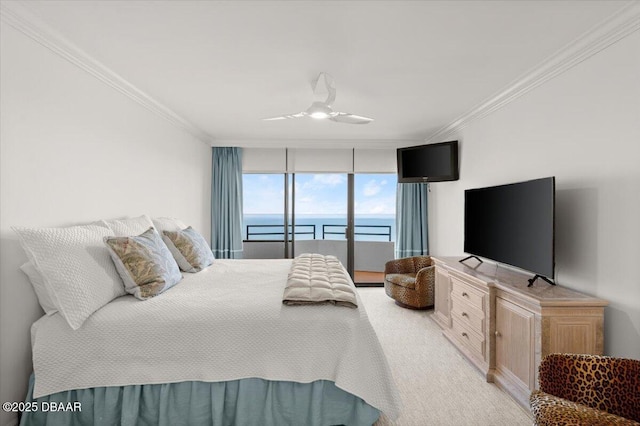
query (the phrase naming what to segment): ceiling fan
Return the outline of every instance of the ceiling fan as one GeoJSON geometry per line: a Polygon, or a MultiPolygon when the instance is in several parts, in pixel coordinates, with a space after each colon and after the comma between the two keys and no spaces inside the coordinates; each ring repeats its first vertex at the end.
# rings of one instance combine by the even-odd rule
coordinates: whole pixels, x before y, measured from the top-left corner
{"type": "Polygon", "coordinates": [[[308,109],[298,113],[262,119],[267,121],[309,117],[316,119],[326,119],[337,122],[352,124],[369,124],[374,119],[349,113],[334,111],[332,106],[336,96],[336,91],[333,77],[327,73],[321,72],[318,76],[312,83],[313,92],[316,99],[326,96],[325,100],[315,100],[308,109]]]}

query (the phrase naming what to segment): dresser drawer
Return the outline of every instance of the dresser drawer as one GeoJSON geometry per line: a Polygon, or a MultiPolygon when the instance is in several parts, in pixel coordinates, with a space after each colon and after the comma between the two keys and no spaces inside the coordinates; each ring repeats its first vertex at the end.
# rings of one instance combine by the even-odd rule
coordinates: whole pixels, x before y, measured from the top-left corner
{"type": "Polygon", "coordinates": [[[480,311],[464,300],[454,296],[452,299],[452,307],[451,309],[452,313],[457,319],[460,324],[464,324],[468,328],[480,335],[484,337],[484,315],[482,311],[480,311]]]}
{"type": "Polygon", "coordinates": [[[479,290],[475,289],[470,285],[463,282],[455,277],[451,277],[452,288],[451,292],[453,297],[457,297],[468,302],[471,306],[483,312],[484,312],[484,302],[485,294],[479,290]]]}
{"type": "Polygon", "coordinates": [[[458,341],[462,342],[472,353],[484,360],[485,356],[485,340],[467,327],[454,315],[452,318],[452,331],[458,341]]]}

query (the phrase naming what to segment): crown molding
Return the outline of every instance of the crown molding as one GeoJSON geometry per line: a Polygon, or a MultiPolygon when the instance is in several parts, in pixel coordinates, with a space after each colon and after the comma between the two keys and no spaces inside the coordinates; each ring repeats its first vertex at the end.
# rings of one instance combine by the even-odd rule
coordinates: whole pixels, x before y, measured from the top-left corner
{"type": "Polygon", "coordinates": [[[26,7],[15,2],[1,2],[0,7],[0,18],[2,22],[7,24],[19,31],[48,49],[91,75],[107,85],[125,95],[155,114],[165,119],[173,125],[186,131],[207,145],[211,143],[212,137],[198,127],[146,93],[139,89],[122,77],[84,52],[30,12],[26,7]]]}
{"type": "Polygon", "coordinates": [[[228,147],[233,146],[251,148],[300,148],[323,149],[395,149],[399,147],[415,145],[422,143],[422,140],[360,139],[217,139],[211,141],[210,146],[215,146],[228,147]]]}
{"type": "Polygon", "coordinates": [[[598,24],[505,87],[447,125],[441,128],[426,138],[425,142],[438,142],[456,133],[474,121],[488,115],[537,87],[563,73],[620,40],[640,29],[640,1],[634,0],[629,3],[604,21],[598,24]]]}

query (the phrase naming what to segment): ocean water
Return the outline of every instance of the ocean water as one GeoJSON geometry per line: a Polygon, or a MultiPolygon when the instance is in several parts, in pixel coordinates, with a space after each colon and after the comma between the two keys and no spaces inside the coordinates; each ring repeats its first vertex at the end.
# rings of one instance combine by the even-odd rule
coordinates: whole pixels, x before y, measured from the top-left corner
{"type": "MultiPolygon", "coordinates": [[[[324,239],[345,240],[344,231],[347,221],[346,215],[342,216],[332,215],[321,216],[313,215],[296,215],[296,222],[295,231],[297,240],[308,239],[323,239],[323,224],[324,226],[324,239]]],[[[355,241],[395,241],[395,215],[355,215],[355,241]]],[[[243,233],[243,240],[283,240],[283,233],[284,219],[282,215],[268,215],[248,214],[244,216],[243,233]]]]}

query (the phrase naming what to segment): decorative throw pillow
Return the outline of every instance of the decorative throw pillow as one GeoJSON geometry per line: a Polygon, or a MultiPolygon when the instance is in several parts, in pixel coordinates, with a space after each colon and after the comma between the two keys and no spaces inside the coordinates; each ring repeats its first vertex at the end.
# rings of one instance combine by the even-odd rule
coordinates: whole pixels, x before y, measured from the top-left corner
{"type": "Polygon", "coordinates": [[[150,217],[145,215],[133,218],[121,219],[108,220],[110,221],[103,220],[101,221],[111,229],[116,237],[133,236],[140,235],[154,225],[150,217]]]}
{"type": "Polygon", "coordinates": [[[20,268],[28,277],[33,287],[39,302],[39,303],[43,310],[47,315],[51,315],[58,311],[53,302],[50,294],[47,292],[42,275],[37,270],[31,261],[27,261],[20,268]]]}
{"type": "Polygon", "coordinates": [[[95,223],[94,224],[61,228],[13,228],[18,235],[22,246],[29,259],[42,276],[44,284],[54,306],[74,330],[79,328],[91,314],[114,299],[125,294],[121,281],[107,251],[104,247],[103,238],[114,234],[106,225],[95,223]]]}
{"type": "Polygon", "coordinates": [[[182,278],[177,264],[169,250],[152,227],[140,235],[129,237],[105,237],[104,241],[115,265],[125,285],[126,291],[139,299],[144,300],[157,295],[177,284],[182,278]]]}
{"type": "Polygon", "coordinates": [[[173,256],[182,270],[186,272],[198,272],[205,268],[213,263],[214,257],[211,249],[204,238],[196,231],[191,226],[183,230],[173,231],[164,231],[163,239],[173,256]]]}
{"type": "Polygon", "coordinates": [[[152,219],[153,225],[158,233],[162,236],[164,231],[176,231],[184,229],[187,227],[181,220],[175,218],[167,217],[158,217],[152,219]]]}

